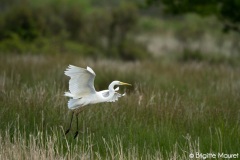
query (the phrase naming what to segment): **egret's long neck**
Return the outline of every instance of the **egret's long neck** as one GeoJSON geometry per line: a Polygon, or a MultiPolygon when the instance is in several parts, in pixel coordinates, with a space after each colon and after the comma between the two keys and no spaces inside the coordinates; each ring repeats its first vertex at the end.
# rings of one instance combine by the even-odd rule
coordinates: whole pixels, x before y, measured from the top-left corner
{"type": "Polygon", "coordinates": [[[109,86],[108,88],[109,90],[109,97],[110,95],[113,96],[115,92],[114,88],[115,84],[113,81],[109,86]]]}
{"type": "Polygon", "coordinates": [[[111,99],[113,98],[111,97],[113,97],[115,92],[114,87],[116,84],[113,82],[109,85],[108,90],[109,88],[109,93],[108,98],[107,96],[105,100],[107,100],[107,101],[111,99]]]}

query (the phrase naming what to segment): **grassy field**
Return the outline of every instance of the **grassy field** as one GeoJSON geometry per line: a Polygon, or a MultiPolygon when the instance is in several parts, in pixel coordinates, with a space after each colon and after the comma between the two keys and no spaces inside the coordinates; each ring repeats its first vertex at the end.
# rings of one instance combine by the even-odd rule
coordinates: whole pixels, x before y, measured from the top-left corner
{"type": "Polygon", "coordinates": [[[190,153],[240,153],[239,147],[240,141],[240,67],[226,64],[217,64],[213,65],[203,62],[189,62],[185,63],[176,61],[153,60],[138,62],[127,62],[107,60],[92,60],[70,55],[39,56],[27,55],[11,55],[5,56],[1,55],[0,60],[0,151],[0,159],[132,159],[188,159],[190,153]],[[73,130],[65,137],[63,131],[67,129],[70,119],[70,115],[66,104],[68,99],[62,95],[68,88],[68,78],[63,73],[68,64],[84,67],[91,66],[97,75],[95,81],[97,90],[106,89],[111,80],[119,80],[133,84],[133,87],[121,87],[121,92],[127,92],[127,96],[122,98],[117,103],[105,103],[94,105],[85,111],[79,116],[80,134],[77,139],[73,139],[74,132],[76,127],[74,122],[73,130]]]}

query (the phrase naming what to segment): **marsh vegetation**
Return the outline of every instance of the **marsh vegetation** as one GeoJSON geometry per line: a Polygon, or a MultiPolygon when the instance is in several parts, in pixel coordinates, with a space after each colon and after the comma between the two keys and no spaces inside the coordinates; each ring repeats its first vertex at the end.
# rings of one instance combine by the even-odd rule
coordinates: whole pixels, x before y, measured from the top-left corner
{"type": "Polygon", "coordinates": [[[0,80],[1,94],[0,139],[1,147],[0,154],[2,159],[49,159],[141,159],[186,159],[190,153],[198,152],[205,153],[214,152],[235,153],[239,152],[240,135],[239,114],[240,82],[239,67],[234,67],[224,64],[212,65],[202,62],[191,62],[185,63],[179,62],[171,63],[159,60],[155,61],[130,62],[103,60],[82,59],[81,57],[73,55],[63,56],[26,56],[1,56],[0,62],[1,70],[0,80]],[[77,139],[73,139],[74,131],[65,137],[64,130],[68,127],[69,117],[67,106],[67,99],[63,95],[64,91],[68,90],[68,78],[62,73],[69,63],[80,66],[91,66],[97,74],[95,82],[97,90],[104,89],[114,79],[123,80],[133,84],[132,89],[121,88],[121,92],[127,92],[127,96],[122,98],[117,103],[105,103],[95,105],[84,111],[79,117],[80,131],[81,133],[77,139]]]}

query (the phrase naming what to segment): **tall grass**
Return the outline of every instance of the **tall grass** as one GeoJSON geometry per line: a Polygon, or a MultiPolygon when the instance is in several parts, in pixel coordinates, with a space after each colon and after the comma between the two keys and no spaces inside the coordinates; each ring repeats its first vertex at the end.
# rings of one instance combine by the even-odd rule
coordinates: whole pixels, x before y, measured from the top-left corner
{"type": "Polygon", "coordinates": [[[197,152],[206,153],[216,153],[220,152],[229,153],[238,153],[240,141],[240,112],[239,108],[240,92],[240,83],[239,66],[232,67],[225,65],[211,65],[200,62],[188,63],[171,63],[159,60],[138,62],[128,62],[104,60],[95,61],[71,55],[39,56],[29,56],[10,55],[0,58],[0,66],[1,70],[0,77],[0,148],[0,159],[188,159],[189,154],[197,152]],[[97,90],[105,89],[110,82],[117,79],[133,84],[132,88],[121,88],[121,92],[127,92],[127,96],[122,98],[117,103],[106,103],[94,105],[79,115],[80,134],[76,140],[72,139],[76,127],[74,122],[73,129],[68,135],[64,137],[64,130],[68,127],[70,118],[67,107],[67,98],[63,97],[64,91],[68,90],[68,79],[63,73],[68,64],[72,64],[84,67],[91,66],[97,74],[95,82],[97,90]]]}

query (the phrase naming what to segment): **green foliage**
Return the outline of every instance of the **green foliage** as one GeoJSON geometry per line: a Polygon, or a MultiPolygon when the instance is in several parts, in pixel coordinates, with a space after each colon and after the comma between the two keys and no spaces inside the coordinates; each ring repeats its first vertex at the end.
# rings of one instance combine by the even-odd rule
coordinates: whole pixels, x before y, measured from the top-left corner
{"type": "Polygon", "coordinates": [[[138,25],[138,27],[145,32],[149,31],[151,32],[156,30],[160,30],[162,27],[162,23],[160,22],[158,18],[150,17],[143,17],[139,20],[138,25]]]}
{"type": "Polygon", "coordinates": [[[203,56],[202,53],[201,53],[198,51],[193,51],[185,50],[184,52],[183,50],[182,56],[180,58],[181,61],[202,61],[203,60],[203,56]]]}
{"type": "MultiPolygon", "coordinates": [[[[84,52],[86,56],[96,56],[114,58],[118,57],[123,59],[126,57],[126,53],[132,57],[131,59],[138,59],[139,52],[133,48],[131,52],[125,51],[130,49],[125,44],[129,41],[135,41],[130,33],[134,28],[138,19],[138,9],[133,3],[125,3],[109,8],[95,8],[90,5],[90,2],[83,0],[80,1],[74,0],[67,1],[63,0],[42,1],[38,0],[37,1],[19,0],[16,5],[13,4],[9,5],[7,10],[2,11],[2,14],[0,18],[0,40],[2,43],[0,48],[0,52],[4,53],[16,50],[16,53],[33,52],[31,53],[50,52],[70,52],[75,53],[78,51],[84,52]],[[53,43],[54,47],[50,50],[50,44],[43,42],[42,41],[53,43]],[[40,41],[42,48],[37,49],[40,41]],[[12,34],[17,37],[17,41],[13,38],[12,34]],[[79,43],[79,48],[74,45],[79,43]],[[65,46],[64,43],[68,43],[65,46]],[[21,48],[20,45],[24,45],[21,48]]],[[[135,45],[142,45],[134,42],[135,45]]]]}
{"type": "Polygon", "coordinates": [[[145,0],[148,5],[156,4],[162,6],[163,6],[165,12],[169,14],[178,15],[188,13],[196,13],[204,16],[213,15],[219,18],[221,21],[225,26],[225,28],[223,28],[223,31],[227,31],[231,30],[235,31],[240,32],[240,13],[236,11],[240,10],[240,1],[238,0],[231,0],[233,1],[225,0],[194,0],[190,1],[168,0],[164,0],[160,1],[156,0],[145,0]]]}
{"type": "Polygon", "coordinates": [[[127,54],[129,55],[132,54],[131,56],[137,55],[139,53],[128,53],[123,51],[128,49],[124,47],[127,47],[126,43],[130,41],[135,41],[131,38],[127,37],[129,32],[136,24],[138,16],[137,7],[130,3],[124,3],[119,6],[120,7],[114,8],[111,12],[111,18],[110,23],[108,27],[108,33],[107,37],[108,45],[108,51],[110,55],[113,50],[115,50],[115,54],[116,54],[124,59],[127,58],[126,55],[127,54]]]}
{"type": "Polygon", "coordinates": [[[149,59],[151,58],[151,54],[147,52],[146,45],[145,47],[143,43],[142,45],[139,43],[135,43],[129,40],[127,41],[123,44],[123,46],[121,50],[121,58],[125,60],[131,60],[129,61],[138,60],[149,59]]]}
{"type": "Polygon", "coordinates": [[[27,41],[31,41],[33,40],[39,35],[37,21],[36,23],[35,18],[33,14],[33,11],[26,6],[20,6],[18,7],[13,7],[13,9],[5,13],[4,17],[3,18],[4,23],[2,25],[2,30],[3,28],[1,35],[3,35],[1,38],[1,40],[5,38],[11,38],[11,34],[16,34],[23,40],[27,41]]]}
{"type": "Polygon", "coordinates": [[[221,8],[219,12],[219,17],[224,21],[225,25],[224,31],[228,31],[231,30],[235,31],[240,32],[240,13],[235,11],[240,10],[240,1],[238,0],[226,1],[228,0],[222,0],[221,8]]]}
{"type": "Polygon", "coordinates": [[[239,65],[240,56],[227,56],[222,54],[212,53],[202,53],[201,51],[195,50],[184,50],[177,59],[181,62],[202,62],[207,63],[211,65],[218,65],[223,64],[231,66],[234,66],[239,65]]]}
{"type": "Polygon", "coordinates": [[[89,45],[95,46],[95,47],[99,48],[104,49],[107,47],[108,39],[106,38],[107,36],[108,31],[110,22],[111,20],[111,16],[110,11],[101,9],[96,9],[91,12],[87,14],[86,15],[84,18],[84,25],[81,32],[81,41],[89,45]]]}

